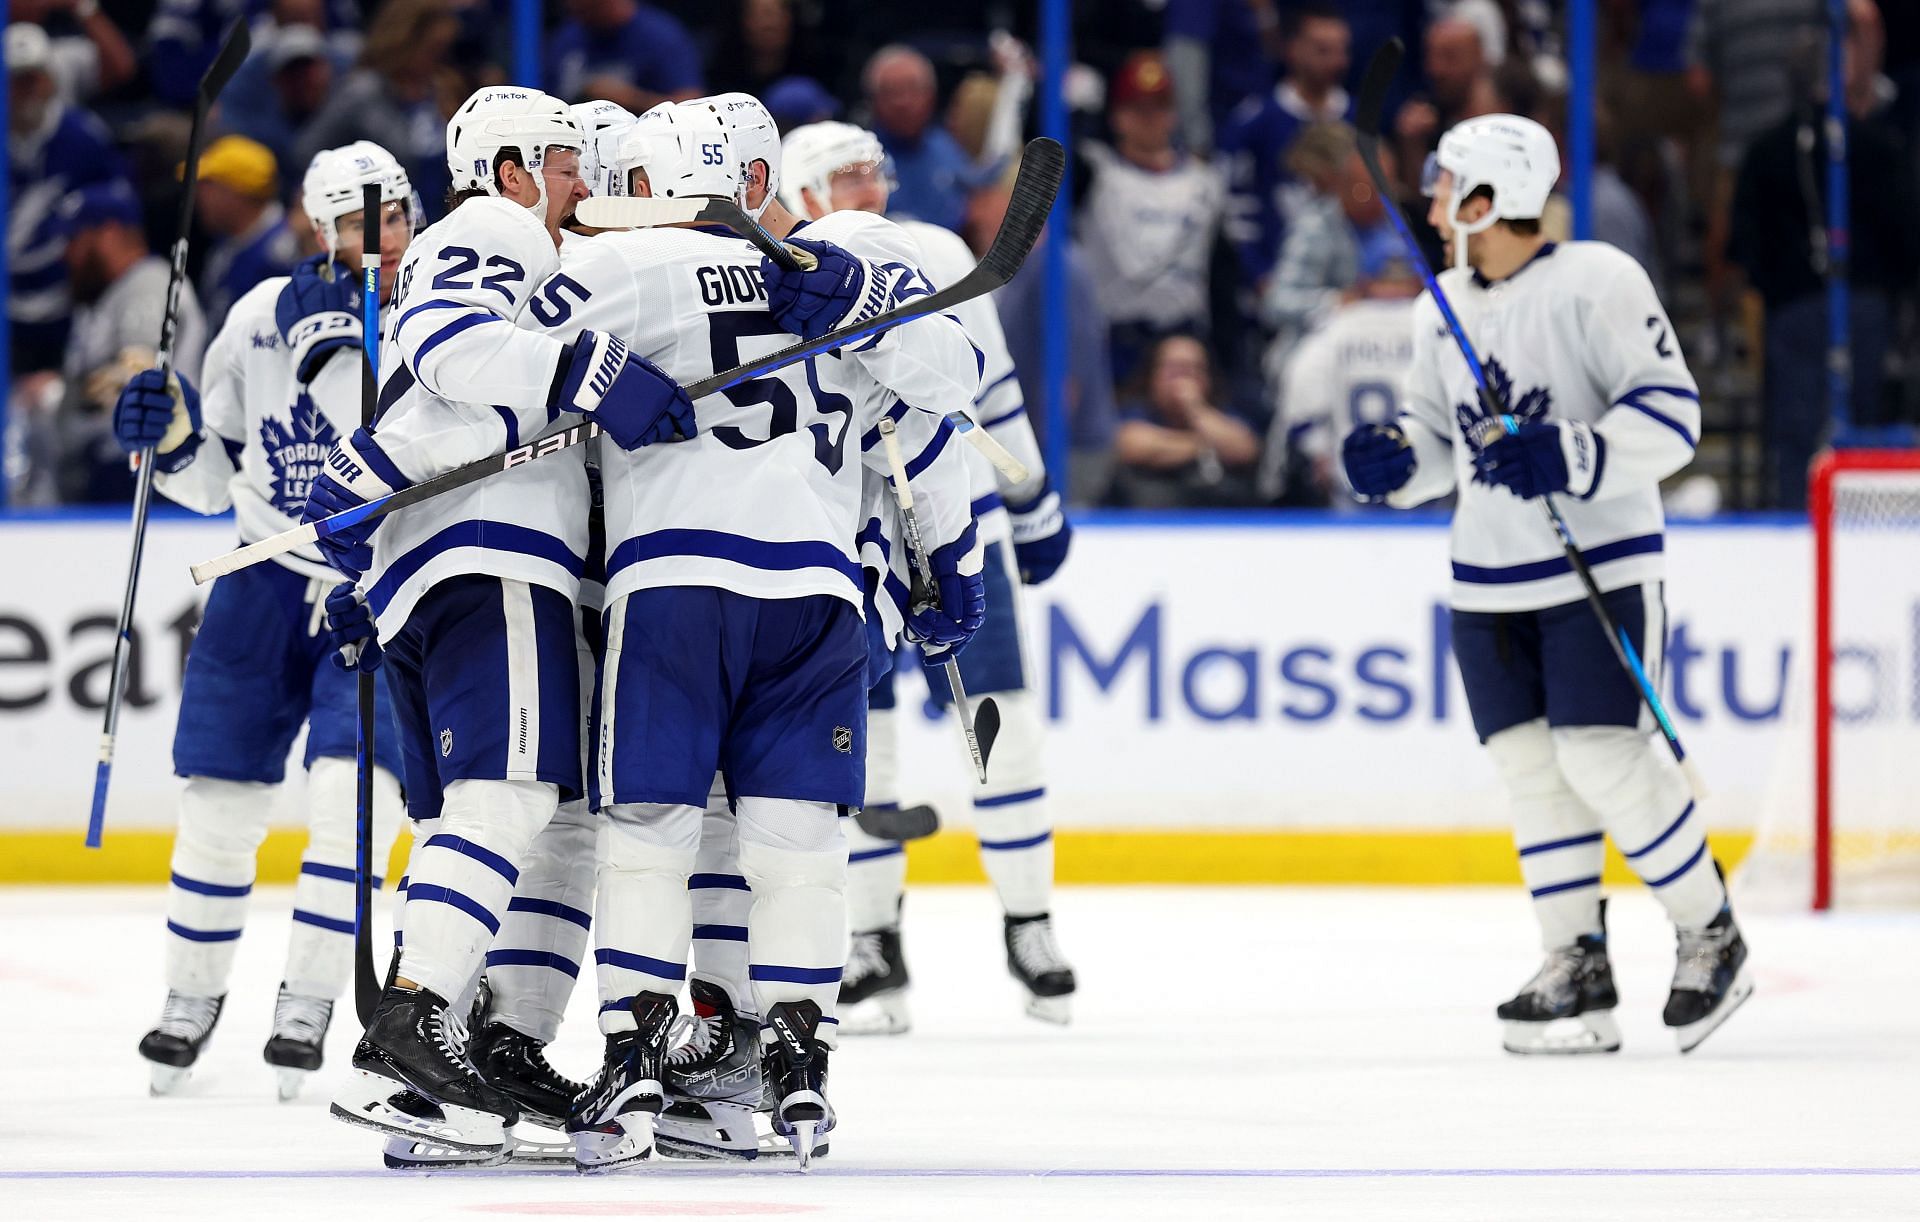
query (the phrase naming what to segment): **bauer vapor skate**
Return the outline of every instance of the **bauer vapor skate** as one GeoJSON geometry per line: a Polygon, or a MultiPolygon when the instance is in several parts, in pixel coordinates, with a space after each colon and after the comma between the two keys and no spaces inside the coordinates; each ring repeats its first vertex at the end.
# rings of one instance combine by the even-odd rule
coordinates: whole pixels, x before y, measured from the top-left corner
{"type": "Polygon", "coordinates": [[[170,1094],[185,1082],[212,1032],[222,1011],[225,997],[205,997],[186,994],[169,989],[158,1024],[141,1039],[138,1052],[150,1063],[150,1094],[157,1096],[170,1094]]]}
{"type": "Polygon", "coordinates": [[[504,1161],[508,1132],[521,1116],[516,1102],[484,1081],[467,1057],[465,1027],[444,999],[429,990],[394,986],[382,994],[370,1024],[354,1051],[351,1079],[334,1097],[330,1113],[343,1121],[399,1137],[424,1141],[468,1154],[492,1155],[492,1161],[504,1161]]]}
{"type": "Polygon", "coordinates": [[[1749,998],[1754,987],[1744,941],[1729,908],[1724,908],[1704,930],[1679,930],[1676,969],[1663,1016],[1664,1023],[1674,1030],[1680,1053],[1691,1052],[1749,998]]]}
{"type": "MultiPolygon", "coordinates": [[[[521,1124],[506,1135],[505,1161],[535,1165],[572,1166],[573,1146],[564,1133],[567,1118],[584,1086],[560,1074],[547,1060],[543,1043],[501,1022],[486,1022],[469,1040],[467,1051],[472,1064],[486,1083],[519,1105],[521,1124]]],[[[448,1148],[426,1138],[389,1137],[383,1159],[393,1169],[432,1170],[497,1164],[499,1156],[448,1148]]]]}
{"type": "Polygon", "coordinates": [[[1061,954],[1055,941],[1049,913],[1025,917],[1005,916],[1003,930],[1009,971],[1027,992],[1026,1011],[1029,1016],[1048,1022],[1064,1025],[1071,1021],[1071,998],[1077,987],[1074,971],[1061,954]]]}
{"type": "Polygon", "coordinates": [[[653,1154],[655,1118],[665,1109],[664,1065],[669,1038],[678,1006],[672,996],[642,991],[630,1003],[638,1029],[607,1035],[603,1068],[579,1096],[564,1128],[572,1140],[574,1165],[581,1172],[609,1171],[649,1158],[653,1154]]]}
{"type": "Polygon", "coordinates": [[[1551,950],[1539,970],[1513,998],[1496,1007],[1503,1029],[1502,1045],[1507,1051],[1519,1054],[1576,1054],[1616,1052],[1622,1041],[1612,1011],[1619,1005],[1608,956],[1604,900],[1600,910],[1601,929],[1598,933],[1579,936],[1574,943],[1551,950]]]}
{"type": "Polygon", "coordinates": [[[655,1142],[661,1154],[676,1158],[753,1160],[760,1153],[761,1141],[754,1122],[764,1094],[758,1020],[752,1015],[737,1011],[724,987],[696,972],[688,984],[694,1012],[677,1020],[666,1068],[667,1107],[655,1122],[655,1142]]]}
{"type": "Polygon", "coordinates": [[[324,1039],[329,1028],[333,1005],[333,1000],[293,993],[282,982],[278,989],[272,1031],[263,1051],[263,1057],[276,1071],[278,1098],[288,1103],[298,1096],[307,1077],[322,1067],[324,1039]]]}

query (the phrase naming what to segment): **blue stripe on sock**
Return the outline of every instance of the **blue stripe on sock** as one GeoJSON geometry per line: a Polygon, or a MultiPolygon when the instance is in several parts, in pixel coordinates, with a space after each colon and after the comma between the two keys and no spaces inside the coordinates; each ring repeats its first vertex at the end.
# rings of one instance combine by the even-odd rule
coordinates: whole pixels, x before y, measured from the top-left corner
{"type": "Polygon", "coordinates": [[[1536,899],[1559,893],[1586,887],[1598,887],[1601,881],[1600,876],[1592,876],[1546,886],[1530,890],[1531,896],[1536,899]]]}
{"type": "Polygon", "coordinates": [[[532,950],[501,949],[488,951],[485,961],[487,968],[506,966],[551,968],[571,978],[577,978],[580,969],[578,963],[558,953],[532,950]]]}
{"type": "Polygon", "coordinates": [[[999,841],[979,840],[979,847],[984,850],[1003,851],[1031,848],[1047,842],[1052,837],[1052,831],[1048,830],[1035,836],[1014,840],[999,841]]]}
{"type": "Polygon", "coordinates": [[[503,857],[480,845],[461,837],[443,834],[438,834],[428,839],[422,849],[444,848],[466,856],[485,865],[499,874],[511,884],[517,883],[519,871],[503,857]]]}
{"type": "Polygon", "coordinates": [[[207,943],[233,941],[241,937],[242,929],[212,931],[192,929],[169,920],[166,925],[169,932],[191,941],[207,943]]]}
{"type": "Polygon", "coordinates": [[[703,873],[696,873],[689,876],[688,889],[730,889],[746,891],[751,889],[743,876],[727,874],[703,873]]]}
{"type": "Polygon", "coordinates": [[[1704,838],[1694,853],[1688,858],[1686,862],[1671,873],[1662,878],[1648,880],[1648,887],[1659,888],[1672,883],[1699,863],[1706,854],[1707,846],[1704,838]]]}
{"type": "Polygon", "coordinates": [[[849,853],[849,864],[854,864],[865,861],[901,855],[905,852],[903,844],[897,843],[874,849],[849,853]]]}
{"type": "Polygon", "coordinates": [[[1681,813],[1659,836],[1641,849],[1623,854],[1627,859],[1632,860],[1646,855],[1657,849],[1675,833],[1693,812],[1695,804],[1690,800],[1681,813]]]}
{"type": "Polygon", "coordinates": [[[295,909],[292,914],[293,920],[337,933],[351,935],[356,931],[352,920],[338,920],[305,910],[295,909]]]}
{"type": "Polygon", "coordinates": [[[1604,839],[1604,832],[1593,833],[1551,841],[1524,847],[1519,850],[1519,856],[1524,857],[1533,854],[1598,843],[1604,839]]]}
{"type": "Polygon", "coordinates": [[[988,809],[1021,803],[1038,799],[1045,796],[1046,791],[1043,786],[1031,789],[1003,795],[974,798],[972,804],[977,809],[988,809]]]}
{"type": "Polygon", "coordinates": [[[828,968],[807,968],[776,965],[750,964],[749,975],[751,980],[758,981],[804,984],[828,984],[840,982],[843,974],[843,967],[839,966],[828,968]]]}
{"type": "Polygon", "coordinates": [[[717,924],[695,924],[692,930],[692,936],[696,939],[721,940],[744,942],[748,941],[748,930],[745,926],[717,924]]]}
{"type": "Polygon", "coordinates": [[[630,1010],[634,999],[633,995],[605,1002],[598,1007],[598,1013],[603,1014],[630,1010]]]}
{"type": "Polygon", "coordinates": [[[439,902],[449,904],[464,912],[483,925],[490,934],[498,934],[499,921],[486,907],[471,897],[447,887],[430,884],[413,884],[408,891],[408,902],[439,902]]]}
{"type": "Polygon", "coordinates": [[[617,968],[642,972],[662,979],[685,980],[686,966],[665,961],[634,953],[615,950],[599,949],[595,953],[596,963],[617,968]]]}
{"type": "Polygon", "coordinates": [[[568,921],[585,930],[591,927],[591,915],[585,911],[554,901],[531,898],[515,897],[509,903],[509,912],[527,912],[568,921]]]}
{"type": "Polygon", "coordinates": [[[175,872],[171,874],[170,883],[175,887],[193,893],[222,898],[239,898],[247,896],[251,892],[252,883],[235,886],[215,884],[192,879],[175,872]]]}
{"type": "MultiPolygon", "coordinates": [[[[353,868],[336,866],[315,862],[302,862],[301,874],[340,882],[351,883],[355,882],[355,872],[353,868]]],[[[380,889],[384,880],[376,874],[370,881],[374,889],[380,889]]]]}

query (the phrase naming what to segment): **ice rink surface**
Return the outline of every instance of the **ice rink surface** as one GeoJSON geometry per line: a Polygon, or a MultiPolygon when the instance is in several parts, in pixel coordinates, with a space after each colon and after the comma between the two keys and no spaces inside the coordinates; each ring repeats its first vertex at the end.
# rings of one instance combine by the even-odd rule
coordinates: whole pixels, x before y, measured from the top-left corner
{"type": "MultiPolygon", "coordinates": [[[[787,1163],[740,1167],[666,1162],[610,1177],[508,1170],[417,1177],[380,1170],[377,1137],[327,1119],[325,1098],[358,1030],[348,1002],[331,1035],[329,1064],[296,1103],[280,1105],[261,1055],[284,943],[290,891],[261,889],[221,1026],[183,1095],[153,1100],[134,1044],[159,1011],[162,888],[12,889],[0,893],[0,977],[8,1105],[0,1115],[0,1217],[10,1222],[75,1219],[297,1220],[566,1218],[1099,1219],[1920,1219],[1920,913],[1750,917],[1744,921],[1758,976],[1755,998],[1697,1052],[1681,1059],[1658,1019],[1672,965],[1672,937],[1643,891],[1615,900],[1612,937],[1626,1045],[1618,1056],[1524,1060],[1501,1053],[1492,1012],[1537,966],[1531,918],[1518,890],[1075,888],[1060,893],[1055,920],[1082,982],[1074,1026],[1053,1030],[1024,1017],[1002,962],[997,906],[985,889],[917,889],[906,906],[916,1028],[909,1037],[843,1041],[830,1086],[842,1117],[830,1157],[804,1178],[787,1163]]],[[[586,980],[554,1059],[583,1077],[598,1055],[586,980]]]]}

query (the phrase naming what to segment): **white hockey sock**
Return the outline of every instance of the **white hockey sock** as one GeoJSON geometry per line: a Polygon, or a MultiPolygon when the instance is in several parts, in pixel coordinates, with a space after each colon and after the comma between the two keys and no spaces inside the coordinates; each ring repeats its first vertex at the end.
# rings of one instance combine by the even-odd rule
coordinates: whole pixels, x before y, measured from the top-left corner
{"type": "Polygon", "coordinates": [[[688,892],[691,906],[693,967],[725,988],[736,1009],[752,1013],[753,1007],[748,974],[748,924],[754,898],[740,873],[736,821],[721,790],[711,797],[703,815],[700,843],[688,892]]]}
{"type": "Polygon", "coordinates": [[[1044,730],[1038,700],[1031,691],[1012,691],[993,694],[1002,716],[1002,729],[994,751],[989,784],[974,791],[973,811],[983,867],[993,884],[1006,914],[1013,916],[1035,916],[1050,911],[1054,871],[1053,829],[1046,801],[1042,752],[1044,730]]]}
{"type": "Polygon", "coordinates": [[[1571,786],[1598,815],[1629,864],[1649,886],[1678,928],[1697,929],[1708,925],[1727,903],[1726,892],[1705,841],[1705,829],[1679,770],[1646,732],[1620,727],[1559,728],[1553,732],[1557,756],[1571,786]]]}
{"type": "MultiPolygon", "coordinates": [[[[284,982],[291,993],[335,999],[344,991],[352,968],[355,897],[356,767],[351,759],[323,757],[316,759],[308,774],[309,837],[296,884],[284,982]]],[[[377,767],[373,774],[374,818],[372,832],[373,888],[379,890],[402,813],[402,802],[398,779],[377,767]]]]}
{"type": "Polygon", "coordinates": [[[700,844],[702,809],[684,805],[635,803],[613,805],[606,810],[595,921],[595,958],[600,1000],[599,1025],[604,1034],[631,1031],[638,1027],[631,1008],[634,997],[642,990],[677,995],[686,978],[692,919],[689,886],[700,844]]]}
{"type": "Polygon", "coordinates": [[[750,974],[756,1011],[764,1016],[773,1004],[812,999],[823,1015],[818,1035],[830,1048],[837,1043],[836,1001],[845,960],[847,849],[837,808],[833,804],[741,796],[738,802],[740,862],[755,896],[749,923],[750,974]]]}
{"type": "Polygon", "coordinates": [[[1551,950],[1573,944],[1580,936],[1601,932],[1601,877],[1606,842],[1599,817],[1577,797],[1562,773],[1545,719],[1536,719],[1494,734],[1485,744],[1509,795],[1511,821],[1521,872],[1540,926],[1543,949],[1551,950]]]}
{"type": "Polygon", "coordinates": [[[558,787],[545,782],[466,779],[448,784],[435,833],[415,847],[409,868],[404,945],[399,975],[453,1002],[466,992],[479,972],[485,950],[495,936],[533,838],[553,817],[558,806],[558,787]]]}
{"type": "Polygon", "coordinates": [[[583,799],[562,803],[554,817],[533,840],[496,938],[484,959],[493,999],[490,1017],[544,1044],[555,1040],[587,946],[596,883],[598,822],[583,799]]]}
{"type": "Polygon", "coordinates": [[[246,914],[248,899],[255,878],[257,852],[267,832],[267,821],[274,785],[190,777],[182,796],[167,899],[166,982],[170,989],[198,996],[223,996],[246,914]]]}
{"type": "MultiPolygon", "coordinates": [[[[849,847],[847,901],[849,924],[855,933],[893,927],[898,921],[907,865],[905,844],[868,835],[850,820],[844,829],[849,847]]],[[[897,753],[898,713],[894,710],[869,710],[867,734],[866,810],[897,810],[897,753]]]]}

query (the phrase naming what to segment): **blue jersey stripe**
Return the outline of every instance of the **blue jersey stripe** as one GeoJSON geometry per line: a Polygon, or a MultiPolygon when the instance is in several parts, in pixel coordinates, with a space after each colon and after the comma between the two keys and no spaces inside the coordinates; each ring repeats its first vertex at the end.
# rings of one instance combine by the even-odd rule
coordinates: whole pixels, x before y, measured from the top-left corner
{"type": "MultiPolygon", "coordinates": [[[[1513,584],[1545,579],[1572,573],[1571,563],[1563,556],[1550,559],[1503,567],[1478,566],[1456,561],[1452,563],[1453,578],[1457,581],[1475,584],[1513,584]]],[[[1664,537],[1660,533],[1623,539],[1584,549],[1583,554],[1589,565],[1594,566],[1635,555],[1661,553],[1664,549],[1664,537]]]]}
{"type": "Polygon", "coordinates": [[[1615,401],[1615,405],[1628,407],[1644,414],[1676,432],[1690,447],[1697,446],[1697,440],[1687,428],[1677,420],[1653,407],[1647,401],[1648,396],[1659,394],[1669,395],[1699,403],[1698,394],[1684,387],[1656,386],[1647,386],[1634,389],[1615,401]]]}
{"type": "Polygon", "coordinates": [[[994,510],[1002,508],[1004,504],[1003,497],[997,492],[992,492],[974,500],[971,505],[971,511],[976,518],[994,510]]]}
{"type": "Polygon", "coordinates": [[[557,537],[520,525],[492,521],[468,520],[451,525],[425,540],[389,565],[367,593],[376,613],[383,612],[399,588],[435,557],[457,548],[472,547],[530,555],[551,561],[577,578],[583,570],[585,562],[557,537]]]}
{"type": "Polygon", "coordinates": [[[505,320],[487,313],[477,312],[459,317],[443,326],[419,346],[411,355],[409,363],[423,384],[427,385],[421,365],[435,349],[466,331],[475,327],[488,324],[505,324],[505,320]]]}
{"type": "Polygon", "coordinates": [[[860,567],[832,544],[815,540],[770,542],[719,531],[675,528],[657,531],[623,541],[608,560],[607,573],[609,581],[626,568],[651,560],[682,556],[694,556],[722,560],[765,571],[797,571],[812,568],[830,569],[860,587],[860,567]]]}
{"type": "Polygon", "coordinates": [[[689,876],[688,886],[690,890],[697,889],[729,889],[747,891],[751,889],[743,876],[727,874],[707,873],[696,873],[689,876]]]}

